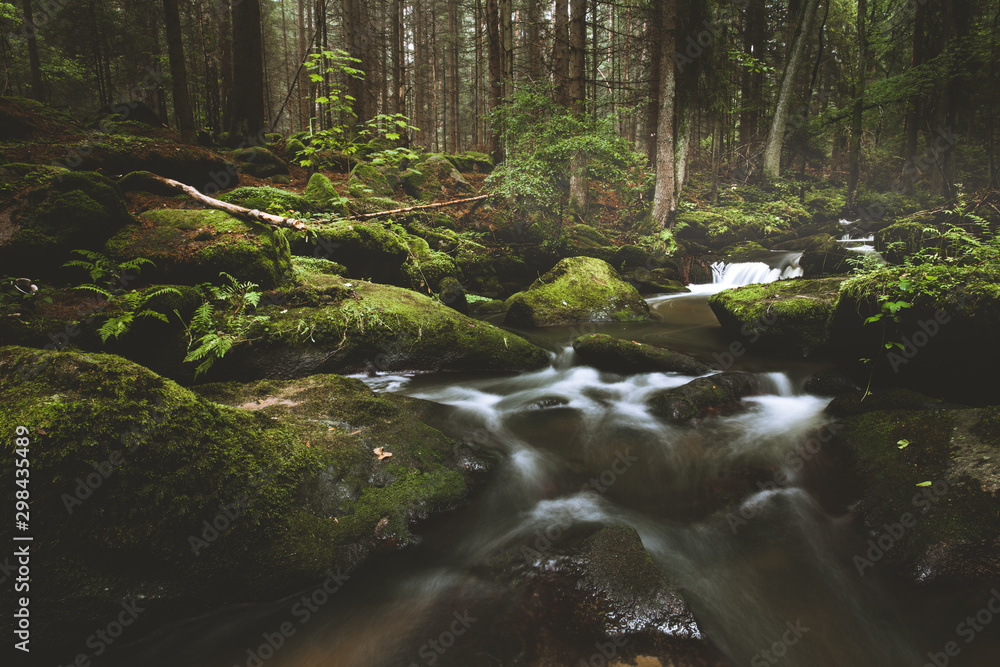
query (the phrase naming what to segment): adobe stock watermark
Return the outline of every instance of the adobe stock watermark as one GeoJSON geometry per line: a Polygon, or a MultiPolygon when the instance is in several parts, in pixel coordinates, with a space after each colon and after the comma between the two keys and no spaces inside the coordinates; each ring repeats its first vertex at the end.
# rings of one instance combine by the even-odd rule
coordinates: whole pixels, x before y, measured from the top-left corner
{"type": "MultiPolygon", "coordinates": [[[[522,545],[521,553],[526,563],[530,564],[539,561],[565,533],[574,523],[572,516],[564,516],[557,519],[545,528],[537,528],[534,533],[535,540],[529,545],[522,545]]],[[[629,450],[616,452],[615,461],[601,473],[585,482],[580,488],[580,492],[593,491],[602,494],[606,493],[640,458],[630,454],[629,450]]]]}
{"type": "Polygon", "coordinates": [[[802,625],[801,620],[797,618],[794,624],[789,621],[785,622],[787,629],[780,638],[771,643],[769,648],[760,651],[752,657],[751,662],[752,667],[764,667],[778,663],[787,655],[789,648],[797,644],[810,628],[802,625]]]}
{"type": "MultiPolygon", "coordinates": [[[[1000,614],[1000,592],[996,587],[990,591],[991,596],[985,605],[973,615],[968,616],[955,627],[955,634],[964,639],[964,644],[971,644],[979,633],[983,632],[993,621],[995,616],[1000,614]]],[[[951,659],[958,656],[962,651],[957,641],[948,641],[939,652],[927,652],[928,661],[922,667],[945,667],[950,663],[951,659]]]]}
{"type": "MultiPolygon", "coordinates": [[[[792,481],[791,473],[798,472],[821,451],[823,446],[831,441],[842,427],[836,422],[831,422],[823,427],[820,431],[802,443],[798,444],[783,455],[782,460],[784,467],[777,469],[770,480],[756,482],[759,492],[776,490],[788,486],[792,481]]],[[[737,512],[728,512],[726,516],[727,521],[734,535],[751,520],[757,517],[758,506],[743,503],[737,512]]]]}
{"type": "Polygon", "coordinates": [[[289,610],[292,617],[298,621],[298,627],[290,620],[283,621],[272,631],[262,633],[261,637],[263,641],[258,645],[247,648],[245,661],[241,664],[237,663],[232,667],[262,667],[266,661],[270,660],[300,628],[308,622],[342,587],[350,577],[338,570],[327,570],[325,581],[310,592],[294,600],[289,610]]]}
{"type": "MultiPolygon", "coordinates": [[[[436,636],[428,639],[418,650],[418,656],[425,665],[434,665],[477,620],[477,618],[470,615],[467,609],[462,612],[455,611],[451,622],[448,627],[436,636]]],[[[412,661],[408,667],[419,667],[419,663],[412,661]]]]}
{"type": "Polygon", "coordinates": [[[711,365],[715,370],[726,371],[734,365],[736,360],[748,352],[748,345],[756,344],[760,337],[776,324],[778,320],[777,314],[772,314],[768,311],[764,316],[757,317],[745,323],[741,328],[739,333],[742,338],[746,339],[746,344],[741,340],[733,340],[725,351],[713,353],[713,358],[716,363],[711,365]]]}
{"type": "MultiPolygon", "coordinates": [[[[202,550],[208,547],[234,526],[250,502],[250,494],[246,492],[240,492],[231,504],[220,503],[218,507],[219,511],[212,519],[203,519],[201,535],[191,534],[188,538],[188,543],[195,557],[199,556],[202,550]]],[[[250,481],[249,486],[251,492],[259,491],[261,487],[273,481],[276,472],[280,464],[275,463],[250,481]]]]}
{"type": "Polygon", "coordinates": [[[628,642],[628,637],[614,637],[606,642],[596,642],[594,646],[596,650],[590,657],[579,661],[578,667],[606,667],[610,662],[628,642]]]}
{"type": "MultiPolygon", "coordinates": [[[[903,512],[896,522],[883,524],[881,533],[867,541],[868,548],[864,555],[855,555],[852,560],[859,575],[863,577],[866,569],[871,568],[887,554],[905,535],[907,531],[915,527],[919,521],[919,516],[909,512],[903,512]]],[[[924,487],[911,498],[911,505],[920,510],[920,514],[925,514],[947,494],[951,487],[945,479],[940,479],[924,487]]]]}
{"type": "Polygon", "coordinates": [[[750,0],[736,0],[730,4],[724,5],[720,8],[720,16],[711,20],[704,20],[701,24],[705,29],[694,35],[689,35],[684,46],[684,54],[674,50],[673,57],[674,63],[678,73],[683,73],[685,66],[692,64],[699,58],[718,40],[726,26],[737,19],[737,13],[747,8],[750,0]]]}
{"type": "Polygon", "coordinates": [[[102,627],[97,629],[86,639],[85,644],[87,648],[92,649],[92,653],[80,653],[65,667],[91,667],[91,656],[97,658],[104,654],[107,650],[124,632],[126,628],[132,625],[145,608],[139,606],[134,598],[129,599],[120,603],[122,609],[115,618],[102,627]]]}

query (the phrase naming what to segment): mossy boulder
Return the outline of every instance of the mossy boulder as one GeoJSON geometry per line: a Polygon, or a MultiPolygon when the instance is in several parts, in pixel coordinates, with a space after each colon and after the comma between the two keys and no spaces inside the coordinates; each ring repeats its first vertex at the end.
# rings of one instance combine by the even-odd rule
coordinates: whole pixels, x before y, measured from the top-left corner
{"type": "Polygon", "coordinates": [[[704,241],[707,237],[710,228],[724,222],[725,218],[720,214],[708,211],[700,210],[678,212],[675,220],[674,233],[677,239],[696,241],[704,241]]]}
{"type": "Polygon", "coordinates": [[[940,234],[934,226],[924,222],[906,219],[890,225],[880,230],[875,233],[875,247],[889,263],[900,264],[909,256],[922,249],[938,249],[941,245],[940,234]]]}
{"type": "Polygon", "coordinates": [[[432,201],[440,189],[440,183],[437,184],[437,188],[433,187],[434,183],[429,180],[429,172],[410,167],[401,172],[398,177],[400,185],[404,193],[409,197],[426,201],[432,201]]]}
{"type": "MultiPolygon", "coordinates": [[[[418,400],[375,395],[360,381],[334,376],[319,376],[296,382],[202,387],[208,400],[116,355],[51,352],[6,346],[0,349],[0,427],[13,435],[18,426],[28,425],[32,474],[33,564],[47,575],[32,582],[32,649],[58,660],[83,645],[85,637],[120,611],[120,603],[135,599],[147,613],[198,613],[223,604],[264,601],[325,580],[330,570],[346,575],[372,550],[398,547],[412,541],[411,520],[455,505],[467,491],[466,468],[454,456],[456,443],[422,422],[434,406],[418,400]],[[380,461],[371,450],[380,445],[393,456],[380,461]]],[[[14,457],[14,435],[8,438],[6,456],[14,457]]]]}
{"type": "Polygon", "coordinates": [[[599,369],[618,373],[675,372],[691,375],[701,375],[711,370],[708,365],[684,354],[650,345],[629,340],[624,340],[605,334],[588,334],[577,338],[573,342],[573,348],[577,355],[587,364],[599,369]]]}
{"type": "Polygon", "coordinates": [[[793,351],[805,355],[824,349],[830,344],[830,334],[833,318],[840,296],[839,288],[842,281],[838,278],[782,280],[758,285],[750,285],[722,291],[710,297],[709,304],[722,326],[727,337],[758,349],[793,351]]]}
{"type": "Polygon", "coordinates": [[[449,160],[445,156],[438,154],[433,154],[415,167],[425,174],[425,181],[421,187],[426,193],[423,198],[433,198],[440,195],[457,196],[472,194],[472,187],[449,160]]]}
{"type": "Polygon", "coordinates": [[[461,238],[456,252],[453,257],[455,262],[465,279],[464,283],[471,289],[488,296],[497,297],[502,292],[494,264],[495,260],[485,246],[465,238],[461,238]]]}
{"type": "Polygon", "coordinates": [[[251,281],[266,290],[274,288],[291,277],[290,252],[286,238],[272,227],[235,218],[221,211],[205,210],[161,209],[149,211],[140,216],[139,222],[123,229],[105,243],[105,253],[118,261],[142,257],[152,260],[156,266],[144,270],[143,279],[158,282],[185,284],[218,283],[220,272],[226,272],[241,281],[251,281]]]}
{"type": "Polygon", "coordinates": [[[116,123],[123,121],[128,121],[154,127],[164,127],[163,120],[155,110],[147,104],[139,100],[132,100],[118,102],[101,107],[96,114],[96,120],[109,120],[116,123]]]}
{"type": "Polygon", "coordinates": [[[465,315],[469,315],[469,304],[467,298],[467,291],[460,281],[452,277],[445,277],[440,281],[438,298],[444,305],[448,306],[465,315]]]}
{"type": "Polygon", "coordinates": [[[832,238],[805,250],[799,260],[799,264],[806,276],[813,277],[829,274],[843,274],[851,272],[861,257],[859,253],[848,248],[832,238]]]}
{"type": "Polygon", "coordinates": [[[287,175],[289,171],[287,164],[270,150],[262,146],[250,146],[234,150],[232,156],[240,173],[245,173],[256,178],[267,178],[280,174],[287,175]]]}
{"type": "Polygon", "coordinates": [[[291,138],[285,143],[284,152],[285,158],[290,161],[295,161],[299,159],[299,155],[304,152],[306,148],[302,141],[296,138],[291,138]]]}
{"type": "Polygon", "coordinates": [[[350,188],[352,196],[361,197],[373,195],[387,197],[393,196],[393,189],[389,184],[385,174],[375,166],[359,162],[351,171],[351,183],[350,188]]]}
{"type": "Polygon", "coordinates": [[[565,234],[571,247],[571,253],[575,256],[588,256],[597,257],[611,263],[616,258],[616,250],[606,236],[592,226],[584,224],[575,224],[566,229],[565,234]]]}
{"type": "Polygon", "coordinates": [[[923,583],[961,579],[968,582],[995,582],[1000,576],[1000,452],[996,418],[999,408],[968,409],[939,403],[925,397],[910,396],[908,400],[879,401],[876,392],[836,422],[836,438],[829,446],[848,453],[853,477],[848,485],[854,507],[864,518],[864,533],[853,561],[860,574],[887,569],[892,575],[918,579],[923,583]],[[874,559],[864,539],[883,545],[874,559]]]}
{"type": "Polygon", "coordinates": [[[218,378],[246,380],[265,378],[291,378],[326,372],[353,373],[367,371],[446,370],[533,370],[549,364],[549,354],[520,337],[483,322],[471,319],[431,298],[403,288],[313,274],[306,279],[319,294],[319,306],[296,307],[288,303],[259,311],[271,319],[254,332],[255,343],[232,351],[210,371],[218,378]]]}
{"type": "Polygon", "coordinates": [[[315,210],[314,206],[307,198],[288,191],[272,187],[263,186],[259,187],[241,187],[218,196],[219,200],[248,208],[267,212],[273,205],[279,212],[297,212],[301,214],[311,213],[315,210]]]}
{"type": "Polygon", "coordinates": [[[346,203],[329,178],[319,173],[315,173],[311,176],[303,193],[303,197],[310,202],[318,209],[335,213],[342,216],[349,215],[346,203]]]}
{"type": "Polygon", "coordinates": [[[486,154],[469,151],[461,154],[444,156],[460,173],[491,173],[494,167],[492,159],[486,154]]]}
{"type": "Polygon", "coordinates": [[[347,276],[398,285],[409,285],[409,279],[404,270],[404,264],[409,260],[409,246],[399,236],[376,223],[355,223],[339,222],[320,226],[309,232],[283,230],[283,234],[288,238],[292,253],[296,255],[326,259],[339,263],[346,267],[347,276]]]}
{"type": "Polygon", "coordinates": [[[760,261],[760,258],[769,256],[769,250],[756,241],[744,241],[724,247],[720,252],[727,257],[730,262],[743,262],[760,261]]]}
{"type": "Polygon", "coordinates": [[[30,98],[11,96],[0,97],[0,140],[9,141],[17,141],[41,135],[58,136],[80,132],[82,128],[77,120],[68,114],[30,98]]]}
{"type": "Polygon", "coordinates": [[[76,249],[98,250],[108,238],[133,221],[124,199],[116,184],[99,174],[91,172],[69,172],[60,168],[20,164],[8,164],[0,167],[3,201],[0,211],[0,264],[6,274],[26,277],[64,275],[62,264],[72,258],[70,251],[76,249]]]}
{"type": "Polygon", "coordinates": [[[708,416],[737,409],[742,397],[767,393],[771,388],[762,377],[750,373],[736,372],[725,372],[697,379],[681,386],[656,392],[647,399],[646,404],[653,415],[670,423],[681,424],[698,417],[708,416]]]}
{"type": "Polygon", "coordinates": [[[461,281],[462,277],[461,271],[453,260],[448,254],[430,249],[429,244],[421,238],[408,235],[403,238],[409,247],[410,252],[406,263],[403,268],[413,289],[423,292],[438,292],[441,288],[442,279],[449,278],[461,281]]]}
{"type": "Polygon", "coordinates": [[[606,261],[588,257],[574,257],[561,260],[527,290],[513,295],[506,302],[505,324],[517,326],[549,326],[594,321],[631,321],[648,319],[649,307],[633,286],[622,280],[618,273],[606,261]]]}
{"type": "Polygon", "coordinates": [[[459,245],[463,240],[457,232],[446,227],[434,227],[414,217],[406,221],[405,226],[406,231],[410,234],[424,239],[431,249],[449,253],[457,249],[459,245]]]}
{"type": "Polygon", "coordinates": [[[771,248],[775,250],[804,252],[805,251],[827,251],[837,249],[836,240],[830,234],[824,233],[818,233],[777,243],[771,248]]]}

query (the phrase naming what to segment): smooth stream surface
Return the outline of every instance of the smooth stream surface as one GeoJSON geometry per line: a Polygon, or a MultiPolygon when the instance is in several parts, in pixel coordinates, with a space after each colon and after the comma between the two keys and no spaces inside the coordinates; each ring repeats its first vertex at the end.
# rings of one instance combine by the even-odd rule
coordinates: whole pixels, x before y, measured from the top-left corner
{"type": "MultiPolygon", "coordinates": [[[[796,359],[755,358],[752,350],[732,368],[763,372],[770,393],[745,399],[747,410],[710,417],[692,426],[668,426],[649,415],[643,401],[655,390],[682,385],[693,378],[669,372],[620,376],[581,365],[568,345],[574,337],[594,330],[668,346],[709,359],[729,345],[707,305],[707,295],[719,285],[696,288],[695,294],[651,298],[655,321],[641,324],[589,324],[526,334],[554,352],[551,368],[512,376],[384,375],[366,379],[375,390],[397,392],[451,406],[450,425],[470,449],[503,453],[467,507],[419,526],[419,544],[377,557],[358,570],[314,612],[295,607],[303,592],[274,603],[227,608],[173,624],[116,653],[118,664],[207,666],[310,666],[523,665],[524,635],[534,624],[522,609],[518,590],[489,564],[499,552],[535,543],[540,534],[622,524],[634,527],[657,565],[683,595],[699,623],[658,628],[671,635],[707,638],[721,663],[814,667],[922,665],[926,657],[904,608],[871,577],[860,577],[850,558],[866,549],[845,513],[826,510],[807,488],[823,488],[822,452],[805,460],[795,453],[828,422],[822,411],[830,399],[801,392],[802,380],[821,366],[796,359]],[[784,471],[791,481],[780,485],[769,476],[751,479],[752,491],[731,507],[712,502],[733,470],[756,466],[784,471]],[[265,645],[285,623],[294,630],[276,650],[265,645]],[[780,644],[782,655],[762,654],[780,644]]],[[[718,267],[716,279],[730,287],[734,280],[773,279],[795,268],[785,255],[775,265],[718,267]]],[[[587,637],[565,661],[544,663],[574,665],[594,653],[594,638],[587,637]]]]}

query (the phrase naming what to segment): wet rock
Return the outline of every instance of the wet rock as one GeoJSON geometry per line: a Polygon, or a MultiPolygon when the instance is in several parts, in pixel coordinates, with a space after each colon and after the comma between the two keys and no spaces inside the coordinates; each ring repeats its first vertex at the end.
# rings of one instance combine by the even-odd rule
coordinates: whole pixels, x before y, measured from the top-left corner
{"type": "Polygon", "coordinates": [[[843,372],[836,369],[831,369],[811,375],[804,383],[804,390],[809,393],[824,396],[835,396],[852,392],[862,391],[862,387],[853,379],[843,372]]]}
{"type": "Polygon", "coordinates": [[[573,340],[573,347],[578,356],[589,365],[599,369],[619,373],[664,372],[677,372],[692,375],[700,375],[711,371],[709,366],[689,356],[663,348],[633,341],[624,340],[604,334],[589,334],[573,340]]]}
{"type": "Polygon", "coordinates": [[[182,284],[219,283],[219,272],[227,272],[238,280],[254,282],[264,290],[273,289],[291,277],[291,265],[288,243],[283,235],[270,226],[240,220],[221,211],[211,210],[160,209],[149,211],[140,216],[139,223],[126,226],[105,244],[104,251],[111,258],[120,261],[142,257],[152,260],[156,267],[143,269],[143,279],[147,281],[182,284]]]}
{"type": "Polygon", "coordinates": [[[833,318],[840,297],[839,288],[842,280],[835,278],[821,279],[792,279],[757,285],[750,285],[720,292],[709,299],[709,304],[727,335],[738,341],[744,341],[756,348],[792,351],[807,355],[830,345],[830,334],[833,318]]]}
{"type": "Polygon", "coordinates": [[[615,270],[603,260],[586,257],[575,257],[561,260],[554,268],[539,279],[527,290],[511,296],[506,303],[507,310],[505,324],[517,326],[546,326],[594,321],[634,321],[648,318],[648,306],[633,286],[623,281],[615,270]]]}
{"type": "Polygon", "coordinates": [[[679,387],[663,390],[655,393],[646,400],[651,413],[663,420],[676,424],[684,423],[696,417],[736,407],[742,397],[766,393],[769,388],[763,379],[751,373],[733,372],[727,372],[696,379],[679,387]]]}
{"type": "Polygon", "coordinates": [[[851,272],[861,258],[860,254],[846,248],[831,237],[831,238],[806,250],[798,261],[806,276],[815,277],[827,274],[843,274],[851,272]]]}
{"type": "Polygon", "coordinates": [[[829,234],[821,233],[799,238],[793,239],[775,244],[772,249],[776,250],[805,252],[803,251],[820,251],[827,249],[836,248],[836,240],[829,234]]]}
{"type": "Polygon", "coordinates": [[[844,416],[837,423],[837,436],[833,444],[847,452],[852,460],[852,479],[849,484],[857,501],[854,509],[864,517],[865,539],[872,540],[852,559],[860,573],[874,568],[927,583],[934,581],[996,582],[1000,576],[1000,463],[998,406],[973,409],[938,404],[935,409],[926,409],[916,395],[879,397],[877,393],[864,401],[877,409],[844,416]]]}
{"type": "Polygon", "coordinates": [[[453,507],[466,495],[470,476],[455,454],[456,443],[422,422],[434,407],[420,400],[376,395],[359,381],[335,376],[316,376],[296,382],[201,386],[200,391],[208,400],[118,356],[0,347],[0,399],[5,407],[0,422],[11,434],[19,424],[31,424],[33,537],[46,548],[32,551],[32,564],[50,575],[33,581],[33,639],[47,648],[78,649],[92,632],[119,613],[122,602],[137,599],[148,614],[203,611],[224,604],[269,600],[323,580],[330,569],[347,574],[373,550],[397,548],[412,541],[411,522],[432,512],[453,507]],[[371,449],[381,446],[393,456],[379,461],[371,449]]]}

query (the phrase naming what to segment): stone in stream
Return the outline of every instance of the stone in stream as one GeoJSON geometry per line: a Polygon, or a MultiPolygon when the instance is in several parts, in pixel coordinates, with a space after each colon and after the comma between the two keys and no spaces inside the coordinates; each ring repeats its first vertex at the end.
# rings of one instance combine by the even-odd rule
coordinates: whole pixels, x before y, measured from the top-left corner
{"type": "Polygon", "coordinates": [[[32,566],[47,576],[32,578],[32,646],[69,654],[120,612],[122,601],[135,600],[147,613],[195,615],[219,605],[270,600],[324,581],[333,573],[335,587],[372,551],[398,548],[413,541],[411,521],[458,505],[468,493],[472,471],[483,467],[474,454],[427,424],[441,422],[436,404],[390,394],[376,395],[359,380],[322,374],[296,381],[201,385],[196,393],[116,355],[55,352],[11,346],[0,348],[0,424],[13,446],[16,426],[26,425],[31,471],[32,566]],[[380,447],[393,455],[380,460],[373,450],[380,447]]]}
{"type": "Polygon", "coordinates": [[[806,355],[823,349],[830,344],[830,331],[840,295],[841,278],[808,279],[796,278],[723,290],[709,299],[709,304],[727,336],[744,347],[763,350],[778,350],[806,355]]]}
{"type": "Polygon", "coordinates": [[[634,287],[621,279],[618,272],[605,261],[589,257],[574,257],[561,260],[547,273],[533,283],[528,290],[514,294],[506,302],[507,311],[504,323],[508,325],[537,327],[570,324],[594,321],[632,321],[649,319],[649,307],[634,287]]]}
{"type": "Polygon", "coordinates": [[[910,391],[876,392],[861,401],[861,393],[838,397],[827,410],[838,416],[836,437],[827,447],[848,457],[847,503],[864,518],[864,536],[852,561],[860,574],[886,570],[895,575],[917,579],[923,584],[960,581],[988,587],[1000,579],[1000,406],[969,408],[941,402],[910,391]]]}
{"type": "Polygon", "coordinates": [[[624,340],[605,334],[588,334],[573,340],[573,347],[578,356],[589,365],[601,370],[620,373],[663,372],[676,372],[691,375],[701,375],[712,370],[708,365],[687,355],[651,345],[628,340],[624,340]]]}
{"type": "Polygon", "coordinates": [[[738,406],[742,397],[763,394],[772,390],[765,379],[752,373],[736,372],[726,372],[696,379],[682,386],[656,392],[647,399],[647,405],[652,414],[666,421],[678,424],[684,423],[696,417],[738,406]]]}

